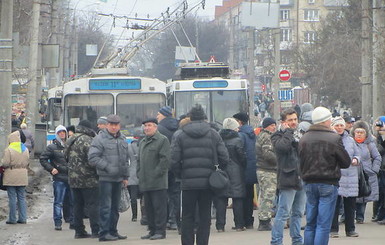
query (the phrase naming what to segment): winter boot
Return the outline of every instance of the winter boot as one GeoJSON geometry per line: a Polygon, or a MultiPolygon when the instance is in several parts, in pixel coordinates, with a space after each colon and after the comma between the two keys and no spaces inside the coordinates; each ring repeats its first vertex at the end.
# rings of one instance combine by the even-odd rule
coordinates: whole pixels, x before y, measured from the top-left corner
{"type": "Polygon", "coordinates": [[[142,196],[140,204],[141,206],[140,205],[141,209],[141,217],[140,224],[143,225],[148,225],[147,217],[146,214],[144,204],[144,199],[142,196]]]}
{"type": "Polygon", "coordinates": [[[266,220],[260,220],[259,223],[258,231],[271,231],[272,227],[271,224],[270,219],[266,220]]]}
{"type": "Polygon", "coordinates": [[[136,222],[137,220],[137,203],[131,203],[132,215],[132,222],[136,222]]]}

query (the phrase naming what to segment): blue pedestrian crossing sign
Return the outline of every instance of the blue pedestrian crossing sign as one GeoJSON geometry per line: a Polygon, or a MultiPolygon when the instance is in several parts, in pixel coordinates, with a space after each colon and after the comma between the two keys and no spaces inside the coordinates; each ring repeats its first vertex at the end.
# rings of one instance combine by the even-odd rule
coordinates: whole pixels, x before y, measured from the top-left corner
{"type": "Polygon", "coordinates": [[[278,93],[278,99],[281,101],[285,101],[292,100],[293,98],[293,92],[290,88],[289,90],[279,90],[278,93]]]}

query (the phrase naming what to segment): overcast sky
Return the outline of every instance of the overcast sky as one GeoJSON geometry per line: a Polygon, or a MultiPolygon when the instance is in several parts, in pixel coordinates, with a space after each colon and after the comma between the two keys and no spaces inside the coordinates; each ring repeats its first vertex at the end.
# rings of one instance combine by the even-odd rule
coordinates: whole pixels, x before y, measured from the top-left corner
{"type": "MultiPolygon", "coordinates": [[[[138,17],[145,17],[149,14],[153,18],[157,17],[169,7],[172,11],[184,1],[182,0],[103,0],[71,0],[73,8],[74,6],[78,10],[99,10],[106,13],[113,13],[117,15],[133,15],[138,14],[138,17]]],[[[222,0],[206,0],[206,6],[204,10],[200,7],[197,14],[203,17],[213,18],[215,10],[215,5],[221,5],[222,0]]],[[[190,8],[194,6],[202,0],[187,0],[190,8]]]]}
{"type": "MultiPolygon", "coordinates": [[[[79,14],[87,14],[87,12],[92,12],[97,11],[98,13],[111,14],[119,16],[125,16],[134,17],[136,14],[138,18],[147,18],[148,15],[151,18],[157,18],[169,8],[170,8],[170,12],[176,9],[184,0],[106,0],[71,0],[72,6],[79,14]]],[[[206,0],[205,8],[204,10],[200,4],[198,8],[194,9],[191,13],[196,14],[203,18],[214,19],[215,9],[215,5],[222,5],[222,0],[206,0]]],[[[115,19],[115,26],[112,30],[112,34],[118,39],[121,35],[123,40],[132,36],[132,30],[127,31],[122,28],[126,23],[126,20],[122,19],[115,19]]],[[[103,26],[103,30],[108,33],[112,25],[113,18],[109,17],[102,17],[101,21],[103,26]]],[[[200,0],[187,0],[190,9],[202,1],[200,0]]],[[[137,23],[141,25],[145,23],[137,23]]]]}

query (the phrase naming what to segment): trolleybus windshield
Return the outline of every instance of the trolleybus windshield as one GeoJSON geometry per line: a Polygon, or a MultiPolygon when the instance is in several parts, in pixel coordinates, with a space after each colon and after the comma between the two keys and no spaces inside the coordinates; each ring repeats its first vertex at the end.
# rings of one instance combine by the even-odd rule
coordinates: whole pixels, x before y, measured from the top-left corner
{"type": "Polygon", "coordinates": [[[218,90],[213,91],[175,91],[175,102],[176,116],[178,117],[183,114],[185,114],[190,110],[193,105],[197,104],[201,104],[204,109],[209,120],[218,124],[221,125],[224,119],[233,115],[241,111],[247,111],[248,105],[246,94],[244,90],[236,90],[230,91],[218,90]]]}
{"type": "Polygon", "coordinates": [[[117,113],[121,118],[121,130],[126,136],[132,135],[136,136],[140,134],[142,130],[141,129],[142,121],[147,118],[155,117],[160,107],[165,106],[165,95],[156,93],[128,94],[121,93],[117,97],[117,113]]]}
{"type": "Polygon", "coordinates": [[[114,102],[113,95],[109,94],[69,94],[64,97],[65,105],[65,125],[78,125],[79,122],[86,119],[93,123],[93,128],[96,129],[96,122],[99,117],[108,115],[113,113],[114,102]]]}

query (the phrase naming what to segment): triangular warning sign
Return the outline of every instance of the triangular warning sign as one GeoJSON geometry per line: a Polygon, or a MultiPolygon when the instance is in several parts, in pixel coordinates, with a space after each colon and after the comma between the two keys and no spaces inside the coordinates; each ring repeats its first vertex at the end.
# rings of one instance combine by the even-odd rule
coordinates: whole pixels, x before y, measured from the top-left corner
{"type": "Polygon", "coordinates": [[[211,55],[210,58],[209,63],[216,63],[217,62],[214,55],[211,55]]]}

